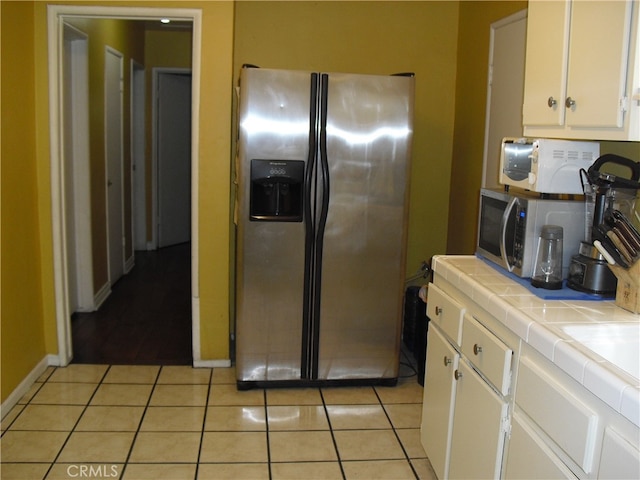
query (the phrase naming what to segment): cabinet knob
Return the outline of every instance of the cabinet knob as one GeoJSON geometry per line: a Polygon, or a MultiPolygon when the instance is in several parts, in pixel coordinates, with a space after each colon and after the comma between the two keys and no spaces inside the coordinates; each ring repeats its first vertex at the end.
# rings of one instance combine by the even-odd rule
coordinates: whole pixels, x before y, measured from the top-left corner
{"type": "Polygon", "coordinates": [[[444,365],[445,367],[451,364],[452,362],[452,360],[446,356],[444,356],[444,365]]]}
{"type": "Polygon", "coordinates": [[[549,108],[554,108],[552,107],[556,106],[557,102],[551,95],[548,99],[547,104],[549,108]]]}
{"type": "Polygon", "coordinates": [[[570,97],[567,97],[565,104],[566,108],[572,108],[576,104],[575,100],[570,97]]]}
{"type": "Polygon", "coordinates": [[[454,375],[455,380],[458,380],[463,377],[463,375],[461,371],[457,370],[455,370],[454,375]]]}
{"type": "Polygon", "coordinates": [[[482,347],[477,344],[474,344],[473,348],[473,352],[476,356],[477,355],[482,352],[482,347]]]}
{"type": "Polygon", "coordinates": [[[440,314],[444,311],[443,310],[441,307],[437,306],[435,308],[435,312],[437,316],[442,315],[440,314]]]}

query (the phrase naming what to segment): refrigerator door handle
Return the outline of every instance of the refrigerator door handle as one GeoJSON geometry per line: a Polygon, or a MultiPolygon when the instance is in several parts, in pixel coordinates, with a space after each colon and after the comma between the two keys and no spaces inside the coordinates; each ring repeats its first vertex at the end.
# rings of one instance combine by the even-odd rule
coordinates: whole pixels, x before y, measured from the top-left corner
{"type": "Polygon", "coordinates": [[[313,352],[312,340],[313,310],[313,280],[315,273],[314,257],[315,227],[316,223],[314,202],[312,200],[312,195],[315,190],[313,182],[318,150],[318,137],[317,133],[318,119],[318,73],[312,73],[310,83],[309,129],[308,140],[308,153],[305,176],[304,191],[305,257],[303,319],[302,326],[301,377],[305,379],[312,378],[311,368],[313,352]]]}
{"type": "Polygon", "coordinates": [[[318,378],[319,356],[320,320],[322,273],[322,263],[324,236],[328,213],[330,193],[330,181],[327,148],[327,132],[328,90],[329,78],[328,74],[322,74],[320,82],[319,142],[319,175],[322,183],[320,209],[317,228],[315,236],[315,256],[314,263],[315,267],[312,324],[313,330],[311,341],[313,354],[311,358],[311,378],[318,378]]]}

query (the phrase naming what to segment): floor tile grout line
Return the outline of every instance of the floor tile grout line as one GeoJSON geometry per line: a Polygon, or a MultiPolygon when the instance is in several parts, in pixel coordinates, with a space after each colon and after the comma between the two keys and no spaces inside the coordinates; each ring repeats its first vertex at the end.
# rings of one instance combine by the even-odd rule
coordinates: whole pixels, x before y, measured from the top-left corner
{"type": "Polygon", "coordinates": [[[198,480],[199,471],[201,460],[202,450],[204,443],[204,438],[209,404],[209,400],[211,393],[212,386],[213,374],[214,369],[212,367],[209,373],[209,379],[204,409],[204,414],[202,422],[202,428],[200,434],[200,441],[196,463],[194,475],[194,480],[198,480]]]}
{"type": "Polygon", "coordinates": [[[322,389],[323,388],[318,388],[322,403],[323,408],[328,422],[329,430],[332,440],[336,454],[338,463],[343,480],[346,480],[346,476],[343,465],[336,439],[334,433],[333,425],[332,425],[329,413],[322,389]]]}
{"type": "Polygon", "coordinates": [[[140,429],[143,423],[157,385],[162,371],[163,366],[160,365],[157,373],[151,390],[148,397],[137,428],[134,434],[129,450],[125,459],[123,463],[122,471],[120,473],[120,480],[124,477],[127,467],[130,461],[133,450],[140,432],[140,429]]]}
{"type": "Polygon", "coordinates": [[[394,424],[393,423],[385,405],[380,396],[376,388],[374,388],[375,393],[379,400],[385,414],[390,424],[397,441],[399,444],[412,471],[414,475],[416,480],[420,480],[420,478],[414,467],[410,457],[407,452],[403,443],[402,442],[394,424]]]}
{"type": "Polygon", "coordinates": [[[267,464],[269,480],[273,480],[272,471],[271,446],[270,443],[270,434],[268,414],[268,398],[267,389],[263,389],[263,397],[265,420],[265,432],[266,436],[267,456],[267,464]]]}

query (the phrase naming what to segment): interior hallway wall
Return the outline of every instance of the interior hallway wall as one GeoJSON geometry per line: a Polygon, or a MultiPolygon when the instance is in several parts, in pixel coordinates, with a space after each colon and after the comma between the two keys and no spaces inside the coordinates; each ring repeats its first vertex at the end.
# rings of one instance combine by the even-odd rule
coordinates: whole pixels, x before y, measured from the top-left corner
{"type": "Polygon", "coordinates": [[[40,231],[38,190],[45,179],[39,179],[36,161],[37,153],[34,135],[36,124],[36,92],[35,88],[36,68],[34,60],[35,36],[34,5],[30,2],[4,2],[0,3],[1,81],[1,176],[1,276],[0,281],[1,309],[1,388],[2,402],[43,358],[46,352],[44,331],[43,288],[41,281],[42,258],[41,252],[46,246],[47,238],[43,238],[40,231]]]}

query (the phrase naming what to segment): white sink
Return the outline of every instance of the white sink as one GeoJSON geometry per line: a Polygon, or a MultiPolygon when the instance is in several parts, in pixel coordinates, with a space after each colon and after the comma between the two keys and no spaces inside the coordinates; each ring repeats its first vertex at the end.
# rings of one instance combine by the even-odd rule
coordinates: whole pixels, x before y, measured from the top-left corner
{"type": "Polygon", "coordinates": [[[595,323],[591,324],[569,324],[558,327],[569,336],[600,356],[631,375],[636,379],[640,379],[640,323],[595,323]]]}

